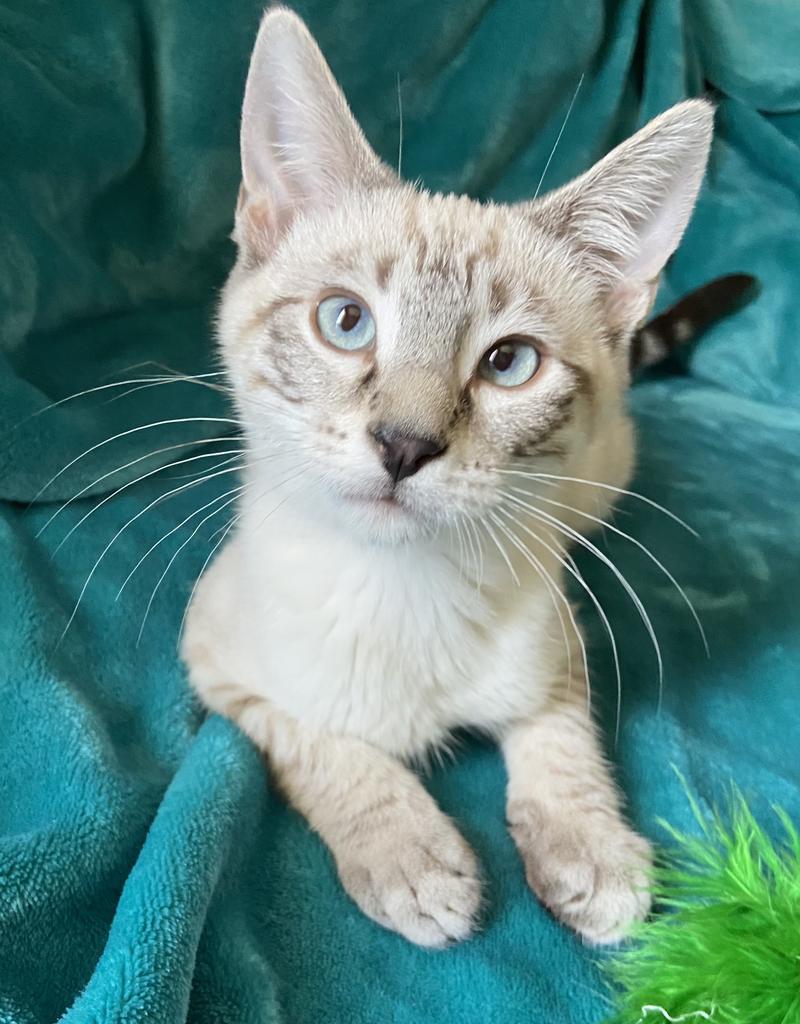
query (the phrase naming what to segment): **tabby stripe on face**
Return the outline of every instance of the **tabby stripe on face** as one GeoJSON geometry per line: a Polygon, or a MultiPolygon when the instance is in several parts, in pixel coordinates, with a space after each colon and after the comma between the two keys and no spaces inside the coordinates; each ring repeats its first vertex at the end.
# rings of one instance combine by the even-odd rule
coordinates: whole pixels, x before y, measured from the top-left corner
{"type": "Polygon", "coordinates": [[[509,296],[509,290],[507,284],[501,279],[497,278],[493,278],[490,286],[489,309],[490,313],[494,316],[498,316],[507,304],[509,296]]]}
{"type": "Polygon", "coordinates": [[[272,368],[276,370],[276,378],[270,377],[265,372],[261,371],[259,375],[261,382],[287,401],[293,404],[303,404],[303,399],[297,390],[291,390],[292,386],[284,374],[273,365],[272,368]]]}
{"type": "Polygon", "coordinates": [[[357,387],[360,392],[369,389],[374,382],[377,374],[377,367],[374,361],[358,383],[357,387]]]}
{"type": "Polygon", "coordinates": [[[261,375],[263,381],[270,387],[288,401],[298,405],[303,403],[302,391],[296,378],[294,362],[294,345],[288,331],[278,337],[274,332],[270,334],[270,343],[266,347],[265,352],[268,362],[268,372],[262,370],[261,375]]]}
{"type": "Polygon", "coordinates": [[[467,257],[465,263],[465,289],[468,294],[472,291],[473,283],[474,268],[479,256],[477,252],[472,252],[467,257]]]}
{"type": "Polygon", "coordinates": [[[245,337],[254,331],[259,330],[265,326],[273,316],[288,305],[303,303],[307,300],[299,296],[278,296],[265,305],[258,308],[247,321],[241,335],[245,337]]]}
{"type": "Polygon", "coordinates": [[[483,252],[483,256],[486,261],[490,263],[494,262],[499,254],[500,246],[500,237],[497,229],[491,229],[486,237],[483,252]]]}
{"type": "Polygon", "coordinates": [[[416,265],[416,271],[419,275],[423,271],[428,253],[428,243],[424,237],[420,237],[418,241],[418,247],[416,265]]]}
{"type": "Polygon", "coordinates": [[[580,366],[570,362],[562,358],[561,362],[572,374],[577,391],[586,396],[589,400],[593,402],[595,397],[595,391],[593,382],[589,373],[580,366]]]}
{"type": "Polygon", "coordinates": [[[332,254],[330,258],[331,265],[339,270],[348,271],[354,271],[358,269],[359,265],[359,256],[355,251],[349,250],[341,250],[332,254]]]}
{"type": "Polygon", "coordinates": [[[470,379],[463,388],[453,412],[448,428],[449,431],[453,431],[459,423],[468,419],[472,409],[472,380],[470,379]]]}
{"type": "Polygon", "coordinates": [[[379,287],[385,290],[395,265],[396,258],[388,255],[383,255],[378,261],[376,265],[375,272],[376,279],[379,287]]]}
{"type": "Polygon", "coordinates": [[[551,454],[564,454],[559,445],[550,445],[546,450],[541,446],[557,432],[567,425],[573,417],[575,410],[575,399],[582,394],[594,405],[594,388],[590,377],[584,369],[571,363],[563,362],[573,379],[567,390],[556,399],[547,408],[547,412],[550,417],[533,435],[517,443],[512,451],[513,455],[518,457],[551,454]]]}
{"type": "Polygon", "coordinates": [[[445,251],[441,251],[434,254],[429,261],[427,267],[428,273],[444,279],[451,278],[454,274],[454,269],[449,257],[445,251]]]}
{"type": "Polygon", "coordinates": [[[574,400],[577,392],[573,391],[560,397],[552,406],[553,414],[537,433],[530,437],[517,443],[512,450],[512,454],[517,457],[522,457],[548,453],[540,447],[559,430],[563,428],[572,418],[574,411],[574,400]]]}

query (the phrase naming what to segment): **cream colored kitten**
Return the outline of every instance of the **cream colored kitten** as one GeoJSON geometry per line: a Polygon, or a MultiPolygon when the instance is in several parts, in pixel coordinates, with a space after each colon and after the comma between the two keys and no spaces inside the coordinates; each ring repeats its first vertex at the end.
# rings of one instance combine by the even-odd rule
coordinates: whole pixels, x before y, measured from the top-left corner
{"type": "Polygon", "coordinates": [[[648,911],[649,845],[627,825],[589,713],[582,643],[564,592],[564,540],[607,513],[612,490],[576,482],[590,480],[618,487],[630,477],[633,455],[632,427],[625,410],[630,336],[649,310],[659,274],[685,228],[703,175],[712,129],[712,109],[700,100],[671,108],[568,187],[533,202],[502,206],[422,192],[400,181],[370,149],[309,32],[295,14],[277,9],[265,15],[252,57],[242,121],[242,187],[236,222],[239,257],[220,302],[219,339],[248,445],[247,487],[235,531],[202,579],[189,612],[183,650],[193,684],[207,706],[234,720],[268,756],[274,779],[329,846],[348,894],[376,921],[423,945],[440,946],[472,933],[481,902],[479,868],[469,847],[405,763],[446,740],[453,729],[470,726],[498,737],[508,768],[507,818],[533,890],[553,913],[592,943],[613,942],[648,911]]]}

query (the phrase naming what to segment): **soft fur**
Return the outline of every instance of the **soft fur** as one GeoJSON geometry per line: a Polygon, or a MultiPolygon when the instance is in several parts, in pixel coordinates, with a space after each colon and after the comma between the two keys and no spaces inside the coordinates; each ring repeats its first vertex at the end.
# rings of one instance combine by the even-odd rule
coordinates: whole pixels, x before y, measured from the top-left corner
{"type": "Polygon", "coordinates": [[[187,621],[183,650],[194,686],[208,706],[233,719],[264,750],[286,795],[329,845],[347,891],[369,916],[418,943],[435,946],[468,936],[476,924],[482,894],[474,854],[404,762],[425,755],[458,727],[478,728],[499,738],[509,770],[507,817],[533,890],[553,912],[592,943],[614,941],[647,912],[648,843],[627,826],[590,717],[582,639],[562,589],[565,570],[581,581],[564,548],[604,514],[633,467],[633,437],[625,409],[630,337],[649,311],[659,274],[685,228],[703,175],[713,115],[704,101],[689,101],[665,113],[572,184],[548,196],[513,206],[481,205],[465,197],[429,195],[403,183],[371,152],[313,40],[297,16],[280,8],[265,15],[251,63],[241,127],[243,182],[235,226],[240,255],[220,303],[219,339],[248,445],[246,485],[236,529],[196,590],[187,621]],[[329,293],[353,294],[369,305],[377,326],[377,342],[366,352],[340,352],[318,339],[312,326],[316,304],[329,293]],[[476,377],[476,365],[494,341],[512,334],[534,338],[542,360],[534,379],[518,388],[500,388],[476,377]],[[444,452],[394,487],[371,431],[379,424],[439,442],[444,452]]]}

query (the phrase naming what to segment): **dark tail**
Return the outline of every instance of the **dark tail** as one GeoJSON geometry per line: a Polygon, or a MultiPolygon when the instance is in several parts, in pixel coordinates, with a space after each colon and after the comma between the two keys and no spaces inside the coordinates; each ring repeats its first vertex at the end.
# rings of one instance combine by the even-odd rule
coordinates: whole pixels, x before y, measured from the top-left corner
{"type": "Polygon", "coordinates": [[[635,372],[663,361],[677,349],[692,341],[716,321],[734,312],[752,299],[757,292],[757,278],[747,274],[737,273],[718,278],[692,292],[642,327],[634,334],[631,344],[631,371],[635,372]]]}

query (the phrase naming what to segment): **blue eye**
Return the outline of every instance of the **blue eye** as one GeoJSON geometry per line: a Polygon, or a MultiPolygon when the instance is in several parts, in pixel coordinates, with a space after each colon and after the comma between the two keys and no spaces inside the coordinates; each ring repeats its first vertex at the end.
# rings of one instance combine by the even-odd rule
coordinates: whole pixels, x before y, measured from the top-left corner
{"type": "Polygon", "coordinates": [[[526,339],[510,337],[497,342],[483,355],[478,366],[478,373],[483,379],[502,387],[514,387],[524,384],[534,376],[540,364],[540,355],[532,343],[526,339]]]}
{"type": "Polygon", "coordinates": [[[351,296],[335,295],[321,300],[316,311],[316,323],[321,336],[332,345],[340,350],[353,351],[366,348],[373,343],[375,336],[375,325],[371,313],[363,303],[351,296]]]}

